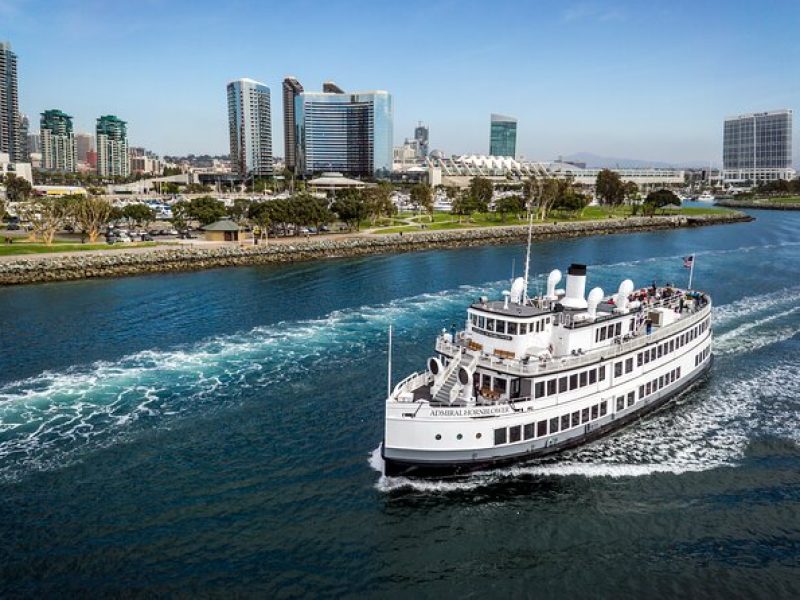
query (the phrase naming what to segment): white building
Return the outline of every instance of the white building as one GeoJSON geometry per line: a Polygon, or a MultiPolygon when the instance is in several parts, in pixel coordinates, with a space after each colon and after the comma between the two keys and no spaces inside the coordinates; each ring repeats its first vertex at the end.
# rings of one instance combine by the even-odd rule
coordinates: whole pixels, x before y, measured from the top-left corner
{"type": "Polygon", "coordinates": [[[18,177],[22,177],[32,184],[33,182],[31,164],[29,163],[15,163],[11,162],[9,153],[0,153],[0,176],[4,176],[9,173],[13,174],[18,177]]]}
{"type": "Polygon", "coordinates": [[[272,138],[271,131],[271,112],[270,89],[265,85],[246,77],[228,83],[227,90],[231,162],[242,177],[257,176],[271,176],[273,172],[272,138]]]}

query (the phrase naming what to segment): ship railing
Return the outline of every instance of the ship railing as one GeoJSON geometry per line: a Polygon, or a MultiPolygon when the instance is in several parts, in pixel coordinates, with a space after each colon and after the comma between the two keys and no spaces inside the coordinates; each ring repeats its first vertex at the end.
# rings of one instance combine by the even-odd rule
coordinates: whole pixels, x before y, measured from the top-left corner
{"type": "MultiPolygon", "coordinates": [[[[459,396],[464,390],[464,385],[460,383],[457,379],[449,393],[449,402],[451,405],[457,400],[459,396]]],[[[479,355],[475,354],[472,358],[466,368],[469,372],[473,372],[479,360],[479,355]]],[[[465,399],[468,404],[474,404],[474,400],[471,403],[470,399],[465,399]]]]}
{"type": "Polygon", "coordinates": [[[412,393],[421,387],[430,383],[432,376],[428,371],[422,373],[418,372],[413,373],[405,378],[395,385],[391,397],[393,400],[400,401],[401,396],[404,392],[408,392],[412,393]]]}
{"type": "Polygon", "coordinates": [[[431,396],[435,397],[439,391],[449,379],[452,374],[460,365],[462,357],[462,352],[460,351],[453,356],[453,358],[444,370],[438,380],[435,379],[431,391],[431,396]]]}
{"type": "Polygon", "coordinates": [[[555,357],[544,360],[530,358],[527,362],[523,359],[509,359],[487,354],[480,351],[464,350],[463,344],[450,342],[440,335],[436,340],[436,351],[442,354],[452,356],[465,352],[478,357],[477,365],[518,375],[531,375],[544,374],[569,368],[575,368],[609,360],[638,348],[642,348],[691,326],[705,318],[710,312],[712,303],[708,302],[689,317],[659,328],[649,335],[641,333],[626,341],[622,341],[605,348],[601,352],[593,351],[584,355],[555,357]]]}

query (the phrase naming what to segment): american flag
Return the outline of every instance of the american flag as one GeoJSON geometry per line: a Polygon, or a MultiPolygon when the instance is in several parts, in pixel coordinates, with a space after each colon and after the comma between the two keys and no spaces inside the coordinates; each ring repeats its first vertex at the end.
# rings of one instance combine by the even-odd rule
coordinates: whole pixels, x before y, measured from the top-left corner
{"type": "Polygon", "coordinates": [[[685,257],[683,259],[683,267],[691,269],[694,259],[694,255],[689,255],[691,256],[685,257]]]}

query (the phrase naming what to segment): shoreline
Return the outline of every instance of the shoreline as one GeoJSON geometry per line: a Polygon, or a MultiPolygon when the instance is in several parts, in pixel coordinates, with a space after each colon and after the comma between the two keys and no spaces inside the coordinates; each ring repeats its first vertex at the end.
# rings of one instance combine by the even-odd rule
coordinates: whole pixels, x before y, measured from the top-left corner
{"type": "Polygon", "coordinates": [[[715,202],[715,206],[719,206],[734,209],[757,209],[770,210],[795,211],[800,210],[800,202],[796,203],[769,203],[765,200],[763,204],[757,200],[740,202],[728,200],[724,200],[715,202]]]}
{"type": "MultiPolygon", "coordinates": [[[[527,225],[514,225],[467,229],[457,229],[385,235],[356,234],[343,238],[288,241],[262,246],[233,246],[209,248],[189,247],[154,248],[135,252],[122,250],[86,255],[75,253],[68,256],[28,255],[24,258],[0,263],[0,286],[4,286],[188,271],[225,267],[291,263],[304,261],[439,249],[520,243],[527,239],[527,225]]],[[[630,233],[747,222],[755,219],[743,213],[728,213],[717,215],[638,217],[591,221],[534,224],[533,239],[538,240],[630,233]]]]}

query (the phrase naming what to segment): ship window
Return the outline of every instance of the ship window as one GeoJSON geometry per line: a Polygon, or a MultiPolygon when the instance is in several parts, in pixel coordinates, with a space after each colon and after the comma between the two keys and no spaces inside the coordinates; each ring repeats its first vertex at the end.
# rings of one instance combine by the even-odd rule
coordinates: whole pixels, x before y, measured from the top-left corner
{"type": "Polygon", "coordinates": [[[457,434],[456,438],[458,439],[456,440],[461,440],[463,437],[463,435],[459,433],[460,434],[457,434]]]}
{"type": "Polygon", "coordinates": [[[535,323],[535,332],[538,333],[541,331],[540,328],[540,323],[541,322],[537,321],[535,323]]]}
{"type": "Polygon", "coordinates": [[[619,411],[623,410],[625,405],[624,401],[624,397],[621,396],[616,398],[616,407],[617,411],[619,411]]]}
{"type": "Polygon", "coordinates": [[[578,386],[578,376],[577,374],[573,374],[569,376],[569,389],[572,390],[576,389],[578,386]]]}
{"type": "Polygon", "coordinates": [[[659,377],[659,388],[663,388],[665,384],[664,381],[664,377],[663,375],[659,377]]]}
{"type": "Polygon", "coordinates": [[[677,378],[680,378],[681,376],[681,369],[679,366],[677,369],[677,378]]]}
{"type": "Polygon", "coordinates": [[[643,364],[643,355],[641,352],[637,354],[637,366],[642,366],[643,364]]]}
{"type": "Polygon", "coordinates": [[[489,331],[494,331],[495,329],[495,320],[493,319],[487,318],[486,321],[486,329],[489,331]]]}
{"type": "Polygon", "coordinates": [[[513,322],[508,322],[507,325],[507,333],[511,335],[517,335],[517,323],[513,322]]]}
{"type": "Polygon", "coordinates": [[[645,386],[643,385],[642,384],[639,388],[639,398],[641,399],[645,397],[645,386]]]}
{"type": "Polygon", "coordinates": [[[618,322],[615,326],[615,335],[617,336],[621,335],[622,322],[618,322]]]}
{"type": "Polygon", "coordinates": [[[596,369],[593,369],[589,371],[589,384],[593,384],[596,383],[597,379],[597,374],[596,369]]]}
{"type": "Polygon", "coordinates": [[[535,397],[537,398],[541,398],[545,396],[545,383],[544,381],[540,381],[535,384],[535,397]]]}
{"type": "Polygon", "coordinates": [[[546,317],[545,320],[545,324],[548,325],[550,324],[550,317],[546,317]]]}
{"type": "Polygon", "coordinates": [[[524,335],[527,334],[527,323],[520,323],[519,326],[519,333],[520,335],[524,335]]]}
{"type": "Polygon", "coordinates": [[[643,354],[644,360],[644,364],[648,364],[650,361],[650,353],[649,351],[645,351],[643,354]]]}
{"type": "Polygon", "coordinates": [[[480,439],[482,436],[483,435],[479,432],[477,433],[476,434],[476,439],[480,439]]]}
{"type": "Polygon", "coordinates": [[[550,419],[550,432],[551,434],[555,433],[559,431],[559,417],[555,417],[550,419]]]}
{"type": "Polygon", "coordinates": [[[478,319],[478,327],[482,329],[486,328],[485,327],[485,319],[483,316],[479,316],[478,319]]]}
{"type": "Polygon", "coordinates": [[[651,348],[650,352],[650,356],[651,360],[652,361],[656,360],[656,348],[651,348]]]}
{"type": "Polygon", "coordinates": [[[509,440],[511,443],[520,441],[521,437],[521,426],[517,425],[509,428],[509,440]]]}
{"type": "Polygon", "coordinates": [[[596,329],[595,332],[595,342],[599,342],[599,334],[600,330],[598,329],[596,329]]]}
{"type": "Polygon", "coordinates": [[[568,380],[566,376],[559,378],[559,393],[567,392],[568,388],[568,380]]]}
{"type": "Polygon", "coordinates": [[[497,445],[505,444],[507,441],[507,429],[505,428],[494,429],[494,444],[497,445]]]}
{"type": "Polygon", "coordinates": [[[598,368],[598,380],[601,381],[605,380],[605,366],[602,366],[598,368]]]}
{"type": "Polygon", "coordinates": [[[669,343],[669,352],[673,352],[675,349],[675,341],[673,338],[669,343]]]}
{"type": "Polygon", "coordinates": [[[494,389],[496,392],[505,393],[507,389],[507,380],[502,378],[495,378],[494,383],[494,389]]]}
{"type": "Polygon", "coordinates": [[[625,364],[625,373],[630,373],[633,369],[633,357],[626,359],[625,364]]]}
{"type": "Polygon", "coordinates": [[[597,419],[599,415],[599,405],[593,405],[591,408],[591,416],[592,420],[597,419]]]}
{"type": "Polygon", "coordinates": [[[543,420],[537,423],[537,437],[542,437],[547,435],[547,421],[543,420]]]}
{"type": "Polygon", "coordinates": [[[482,382],[481,387],[487,388],[491,388],[491,376],[486,374],[482,374],[482,382]]]}
{"type": "Polygon", "coordinates": [[[533,438],[535,435],[535,423],[529,423],[524,425],[524,439],[527,440],[533,438]]]}
{"type": "Polygon", "coordinates": [[[606,334],[604,326],[603,328],[598,329],[598,335],[597,333],[598,341],[604,341],[606,338],[606,334]]]}
{"type": "Polygon", "coordinates": [[[505,326],[506,322],[501,320],[497,320],[496,323],[496,332],[500,333],[504,333],[507,331],[506,330],[505,326]]]}
{"type": "Polygon", "coordinates": [[[600,415],[601,417],[606,415],[607,411],[607,401],[603,401],[600,405],[600,415]]]}
{"type": "Polygon", "coordinates": [[[571,414],[571,421],[572,427],[577,427],[580,423],[580,415],[578,411],[576,411],[571,414]]]}
{"type": "Polygon", "coordinates": [[[634,404],[635,400],[635,391],[630,391],[627,396],[627,400],[628,406],[630,406],[634,404]]]}
{"type": "Polygon", "coordinates": [[[435,437],[436,440],[441,440],[441,434],[436,434],[435,437]]]}
{"type": "Polygon", "coordinates": [[[579,374],[579,383],[580,387],[585,387],[587,384],[587,378],[588,376],[586,371],[584,371],[579,374]]]}
{"type": "Polygon", "coordinates": [[[566,414],[561,416],[561,429],[562,431],[570,428],[570,414],[566,414]]]}
{"type": "Polygon", "coordinates": [[[662,357],[663,353],[663,347],[662,345],[658,345],[657,350],[657,357],[660,358],[662,357]]]}
{"type": "Polygon", "coordinates": [[[652,392],[651,382],[648,382],[646,385],[646,395],[648,395],[649,396],[652,392]]]}
{"type": "Polygon", "coordinates": [[[614,371],[614,377],[618,377],[622,376],[623,372],[623,365],[621,361],[616,363],[615,362],[614,371]]]}
{"type": "Polygon", "coordinates": [[[557,381],[556,379],[552,379],[547,381],[547,395],[555,395],[556,393],[556,387],[557,381]]]}
{"type": "Polygon", "coordinates": [[[472,314],[470,316],[470,321],[472,325],[477,325],[477,320],[476,315],[472,314]]]}
{"type": "Polygon", "coordinates": [[[589,408],[586,408],[581,411],[582,421],[582,423],[587,423],[589,420],[589,408]]]}

